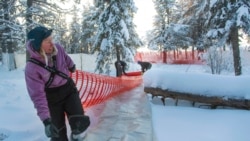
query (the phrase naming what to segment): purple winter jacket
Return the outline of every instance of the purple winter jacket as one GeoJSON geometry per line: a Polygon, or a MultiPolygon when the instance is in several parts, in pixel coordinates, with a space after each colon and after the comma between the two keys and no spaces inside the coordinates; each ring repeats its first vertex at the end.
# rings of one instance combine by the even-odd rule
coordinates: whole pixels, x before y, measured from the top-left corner
{"type": "MultiPolygon", "coordinates": [[[[50,72],[38,65],[28,61],[26,64],[25,70],[25,74],[26,86],[30,97],[33,102],[36,109],[38,115],[42,121],[50,117],[47,100],[46,97],[45,88],[45,84],[48,80],[50,76],[50,72]]],[[[56,58],[56,62],[57,70],[58,70],[68,75],[69,75],[69,68],[73,67],[74,63],[71,58],[67,55],[63,48],[58,44],[55,44],[54,47],[57,48],[56,58]]],[[[29,53],[31,58],[34,58],[44,63],[45,63],[45,60],[43,56],[36,51],[31,47],[30,42],[28,42],[27,47],[27,49],[29,53]]],[[[64,85],[67,81],[66,79],[61,77],[62,76],[55,75],[54,79],[50,86],[49,85],[50,88],[64,85]]],[[[48,65],[51,66],[53,64],[51,59],[48,59],[48,65]]],[[[49,55],[48,58],[50,58],[49,55]]]]}

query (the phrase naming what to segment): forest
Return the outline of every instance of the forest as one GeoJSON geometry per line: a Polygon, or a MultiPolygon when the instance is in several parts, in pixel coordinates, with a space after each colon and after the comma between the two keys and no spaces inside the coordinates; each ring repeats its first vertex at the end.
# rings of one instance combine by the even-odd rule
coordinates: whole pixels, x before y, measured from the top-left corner
{"type": "Polygon", "coordinates": [[[152,29],[148,31],[146,37],[139,37],[133,20],[137,10],[134,0],[37,0],[0,0],[0,62],[6,62],[2,60],[8,60],[8,70],[15,70],[15,64],[14,53],[26,53],[26,33],[33,28],[39,25],[45,26],[53,30],[54,40],[62,44],[67,52],[72,54],[77,53],[98,54],[96,59],[97,65],[95,70],[99,73],[104,73],[109,74],[111,65],[113,64],[113,60],[123,60],[131,63],[138,48],[144,46],[150,49],[160,51],[185,50],[201,50],[221,52],[227,50],[231,50],[234,70],[236,76],[241,75],[241,69],[240,46],[243,39],[250,43],[250,0],[152,0],[157,14],[154,18],[152,29]]]}

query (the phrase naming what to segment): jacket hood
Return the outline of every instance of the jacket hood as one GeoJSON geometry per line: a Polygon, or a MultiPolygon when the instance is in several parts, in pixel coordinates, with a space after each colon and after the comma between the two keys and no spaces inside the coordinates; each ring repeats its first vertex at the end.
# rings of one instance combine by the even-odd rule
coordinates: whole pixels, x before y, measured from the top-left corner
{"type": "Polygon", "coordinates": [[[27,45],[26,47],[29,54],[31,58],[39,59],[40,60],[39,58],[42,58],[41,54],[37,51],[34,50],[32,46],[30,40],[29,42],[28,40],[27,45]]]}

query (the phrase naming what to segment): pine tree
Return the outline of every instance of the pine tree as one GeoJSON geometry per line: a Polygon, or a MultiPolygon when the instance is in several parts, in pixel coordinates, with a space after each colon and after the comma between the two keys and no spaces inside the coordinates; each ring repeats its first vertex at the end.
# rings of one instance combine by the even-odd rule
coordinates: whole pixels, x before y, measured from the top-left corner
{"type": "Polygon", "coordinates": [[[217,0],[213,1],[207,0],[201,0],[196,3],[186,12],[185,17],[182,21],[192,26],[193,31],[193,35],[194,43],[198,48],[205,48],[213,46],[222,47],[226,46],[224,44],[229,44],[232,48],[233,52],[235,75],[240,75],[241,73],[240,53],[239,48],[239,39],[238,30],[241,29],[247,34],[249,35],[250,27],[250,2],[247,0],[232,0],[228,1],[222,0],[217,0]]]}
{"type": "Polygon", "coordinates": [[[0,45],[1,49],[0,49],[2,54],[1,55],[3,60],[3,64],[7,67],[7,69],[11,71],[12,70],[16,69],[16,65],[14,57],[14,52],[17,47],[18,49],[18,43],[24,41],[20,38],[23,36],[22,28],[20,24],[16,18],[15,18],[18,14],[16,13],[20,12],[18,8],[17,7],[17,0],[11,0],[13,1],[6,0],[2,0],[0,4],[0,45]]]}
{"type": "Polygon", "coordinates": [[[235,74],[236,76],[241,75],[241,63],[239,47],[239,37],[238,30],[241,29],[250,36],[250,1],[246,0],[232,0],[228,1],[218,0],[215,3],[211,4],[211,8],[209,14],[210,15],[206,25],[208,28],[207,36],[213,39],[216,39],[216,42],[217,46],[222,46],[227,43],[231,45],[232,46],[234,62],[234,66],[235,74]]]}
{"type": "MultiPolygon", "coordinates": [[[[166,46],[166,41],[167,43],[165,36],[166,33],[165,33],[167,29],[169,24],[173,22],[172,19],[173,19],[172,15],[173,7],[175,7],[175,6],[174,0],[153,0],[157,14],[155,17],[154,24],[154,29],[152,30],[154,38],[150,37],[151,39],[149,42],[149,48],[161,50],[165,48],[166,46]]],[[[152,36],[151,34],[150,36],[152,36]]]]}
{"type": "Polygon", "coordinates": [[[80,11],[74,4],[73,8],[74,7],[73,15],[73,19],[70,25],[70,32],[71,34],[69,36],[69,47],[70,53],[76,53],[81,52],[81,44],[80,40],[81,36],[81,32],[78,32],[82,30],[81,28],[81,24],[80,23],[81,19],[80,19],[77,11],[80,11]]]}
{"type": "Polygon", "coordinates": [[[205,11],[209,11],[209,4],[207,0],[197,0],[187,4],[190,6],[188,6],[186,11],[183,12],[185,12],[182,16],[184,17],[178,21],[180,22],[180,23],[189,25],[190,27],[191,32],[190,36],[193,40],[193,41],[192,45],[198,49],[201,50],[208,47],[207,42],[208,41],[204,39],[204,33],[206,32],[205,25],[204,27],[206,16],[207,16],[205,11]]]}
{"type": "Polygon", "coordinates": [[[141,42],[138,37],[135,31],[133,23],[133,13],[135,13],[136,8],[135,8],[133,0],[111,0],[104,4],[97,4],[100,6],[106,5],[104,10],[102,14],[100,15],[99,20],[98,30],[96,36],[96,40],[93,46],[93,50],[98,52],[96,72],[97,71],[100,73],[104,73],[109,75],[111,70],[109,65],[112,65],[115,58],[119,61],[120,60],[132,60],[133,56],[134,56],[136,47],[140,46],[141,42]]]}
{"type": "Polygon", "coordinates": [[[72,14],[72,10],[73,11],[70,7],[69,9],[63,8],[58,3],[63,4],[67,3],[62,0],[49,0],[43,1],[31,0],[27,0],[27,4],[26,21],[26,26],[27,32],[31,29],[39,25],[42,25],[53,29],[53,31],[57,36],[55,37],[57,41],[61,42],[65,42],[60,40],[61,37],[58,37],[58,35],[65,36],[65,33],[69,30],[65,21],[65,15],[70,14],[72,14]]]}
{"type": "Polygon", "coordinates": [[[82,18],[82,27],[81,40],[82,52],[85,53],[90,53],[92,47],[94,42],[95,41],[94,36],[97,31],[98,25],[98,20],[100,13],[101,10],[98,8],[97,8],[94,6],[86,5],[88,6],[85,6],[83,11],[82,18]]]}

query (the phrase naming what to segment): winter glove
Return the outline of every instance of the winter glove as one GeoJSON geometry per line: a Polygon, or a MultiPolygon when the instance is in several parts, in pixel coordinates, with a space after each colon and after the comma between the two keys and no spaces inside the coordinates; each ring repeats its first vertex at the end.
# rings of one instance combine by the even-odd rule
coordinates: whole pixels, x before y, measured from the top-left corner
{"type": "Polygon", "coordinates": [[[47,119],[43,121],[45,128],[45,132],[46,136],[50,138],[51,137],[59,137],[59,130],[54,126],[56,125],[53,125],[50,118],[47,119]]]}
{"type": "Polygon", "coordinates": [[[73,67],[69,68],[69,71],[72,73],[76,71],[76,68],[74,64],[73,67]]]}

